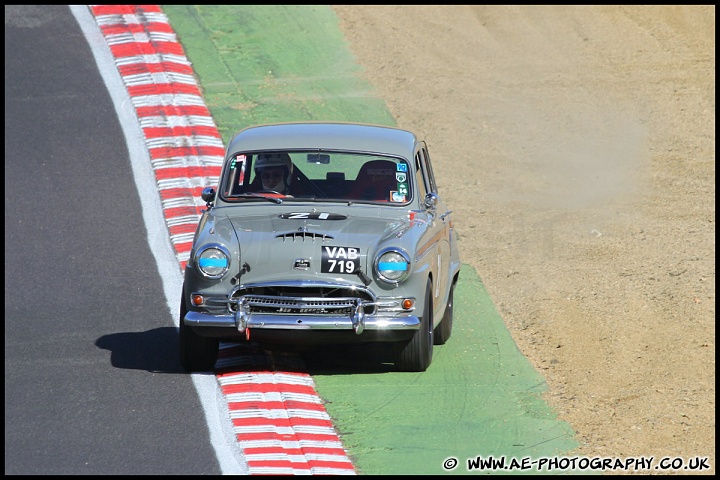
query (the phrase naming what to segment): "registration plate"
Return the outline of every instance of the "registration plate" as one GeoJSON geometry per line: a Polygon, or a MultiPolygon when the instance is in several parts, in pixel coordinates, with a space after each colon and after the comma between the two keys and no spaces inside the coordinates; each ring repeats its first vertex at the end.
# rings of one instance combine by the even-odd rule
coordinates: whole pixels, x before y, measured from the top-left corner
{"type": "Polygon", "coordinates": [[[360,248],[339,246],[322,246],[321,273],[348,274],[354,274],[360,267],[360,248]]]}

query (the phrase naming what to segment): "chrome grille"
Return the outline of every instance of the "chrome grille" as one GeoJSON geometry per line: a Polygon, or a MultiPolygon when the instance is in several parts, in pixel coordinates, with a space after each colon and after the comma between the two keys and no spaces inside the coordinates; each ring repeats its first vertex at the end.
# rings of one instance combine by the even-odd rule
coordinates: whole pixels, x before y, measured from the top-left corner
{"type": "Polygon", "coordinates": [[[242,301],[248,313],[268,314],[348,316],[353,314],[358,301],[373,303],[364,307],[365,314],[376,314],[375,298],[363,288],[322,283],[307,286],[287,285],[249,285],[241,286],[234,290],[230,297],[229,308],[231,312],[236,312],[238,302],[242,301]]]}

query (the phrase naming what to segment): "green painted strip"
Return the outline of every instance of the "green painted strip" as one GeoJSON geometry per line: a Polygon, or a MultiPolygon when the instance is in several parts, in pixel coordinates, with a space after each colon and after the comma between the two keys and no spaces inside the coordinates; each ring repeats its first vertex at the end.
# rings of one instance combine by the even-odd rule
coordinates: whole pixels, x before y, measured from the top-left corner
{"type": "MultiPolygon", "coordinates": [[[[456,291],[454,332],[448,344],[435,347],[434,361],[427,372],[418,374],[394,372],[390,368],[344,367],[348,372],[308,365],[318,390],[359,473],[366,474],[423,474],[444,473],[443,462],[453,456],[460,462],[453,473],[469,473],[466,460],[478,457],[537,458],[564,454],[579,446],[570,427],[558,418],[541,397],[546,388],[545,382],[518,350],[475,271],[464,265],[456,291]]],[[[339,29],[337,17],[329,6],[211,6],[163,6],[198,75],[206,101],[226,143],[234,133],[247,126],[260,123],[311,120],[351,121],[396,125],[384,102],[375,96],[372,86],[361,79],[361,73],[339,29]]],[[[528,473],[525,469],[506,473],[528,473]]]]}
{"type": "Polygon", "coordinates": [[[426,372],[416,374],[385,371],[364,372],[361,366],[352,375],[320,374],[310,369],[321,397],[328,400],[326,407],[358,471],[367,474],[423,474],[444,473],[443,462],[450,457],[458,458],[459,464],[452,472],[467,473],[467,459],[481,457],[542,457],[562,454],[578,446],[568,425],[558,419],[540,396],[546,389],[545,381],[518,350],[474,269],[463,265],[455,296],[453,333],[447,344],[435,347],[433,363],[426,372]]]}
{"type": "Polygon", "coordinates": [[[347,47],[347,43],[339,30],[337,18],[330,7],[305,5],[233,6],[175,5],[163,7],[198,76],[206,103],[210,109],[225,143],[240,129],[254,124],[295,121],[345,121],[371,123],[394,126],[395,122],[382,100],[378,98],[370,84],[361,78],[362,71],[347,47]]]}

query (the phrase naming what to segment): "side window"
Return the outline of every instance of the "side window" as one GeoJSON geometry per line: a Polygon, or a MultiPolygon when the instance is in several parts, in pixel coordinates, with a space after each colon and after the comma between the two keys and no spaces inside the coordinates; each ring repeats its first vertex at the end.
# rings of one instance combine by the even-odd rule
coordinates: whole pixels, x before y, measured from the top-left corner
{"type": "Polygon", "coordinates": [[[428,191],[428,184],[427,180],[424,175],[424,171],[423,162],[421,156],[420,151],[418,151],[415,156],[416,182],[418,186],[418,190],[420,197],[419,199],[422,203],[428,191]]]}
{"type": "Polygon", "coordinates": [[[241,193],[244,189],[244,184],[247,180],[246,175],[247,171],[246,166],[249,160],[247,156],[243,154],[237,154],[236,156],[232,157],[228,168],[227,179],[225,183],[225,188],[223,194],[227,196],[241,193]]]}

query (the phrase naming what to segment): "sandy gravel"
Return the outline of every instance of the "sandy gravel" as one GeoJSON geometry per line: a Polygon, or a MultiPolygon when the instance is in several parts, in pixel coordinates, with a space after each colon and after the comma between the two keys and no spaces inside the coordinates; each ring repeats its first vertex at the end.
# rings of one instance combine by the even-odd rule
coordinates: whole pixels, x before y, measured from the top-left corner
{"type": "Polygon", "coordinates": [[[715,6],[333,6],[354,53],[401,127],[413,130],[428,140],[441,192],[454,210],[464,262],[475,267],[519,347],[549,382],[548,400],[576,431],[582,456],[708,457],[715,472],[715,6]]]}

